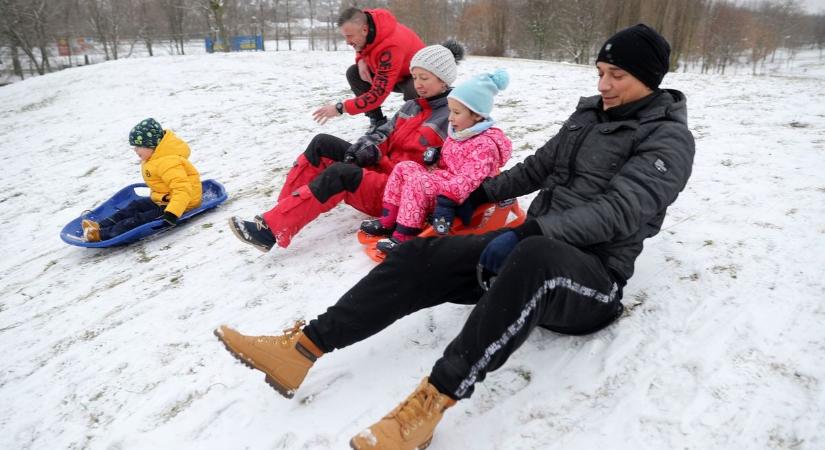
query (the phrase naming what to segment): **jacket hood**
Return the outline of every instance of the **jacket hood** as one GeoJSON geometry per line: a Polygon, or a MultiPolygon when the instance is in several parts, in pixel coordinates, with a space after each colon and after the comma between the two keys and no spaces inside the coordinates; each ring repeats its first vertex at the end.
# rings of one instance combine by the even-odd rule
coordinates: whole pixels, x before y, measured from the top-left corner
{"type": "Polygon", "coordinates": [[[490,127],[484,134],[493,140],[497,147],[499,159],[498,163],[499,167],[503,166],[508,161],[512,155],[512,144],[510,140],[501,129],[494,127],[490,127]]]}
{"type": "MultiPolygon", "coordinates": [[[[662,95],[660,95],[649,105],[639,112],[638,118],[641,123],[657,120],[665,118],[687,125],[687,117],[686,98],[684,94],[680,91],[672,89],[661,89],[662,95]]],[[[600,95],[588,97],[581,97],[576,109],[580,111],[591,109],[597,110],[600,109],[600,95]]]]}
{"type": "Polygon", "coordinates": [[[188,145],[174,134],[171,130],[165,130],[164,136],[153,153],[149,160],[157,159],[168,156],[180,156],[187,159],[190,155],[191,151],[188,145]]]}
{"type": "Polygon", "coordinates": [[[390,36],[395,30],[398,23],[396,18],[390,11],[383,9],[368,9],[363,11],[371,16],[376,28],[376,35],[373,41],[365,46],[365,50],[380,43],[390,36]]]}

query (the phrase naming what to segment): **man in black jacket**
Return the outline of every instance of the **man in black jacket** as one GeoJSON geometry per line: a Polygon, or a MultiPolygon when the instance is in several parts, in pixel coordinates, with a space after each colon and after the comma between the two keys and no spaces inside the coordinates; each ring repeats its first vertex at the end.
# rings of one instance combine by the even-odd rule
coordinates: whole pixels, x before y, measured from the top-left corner
{"type": "Polygon", "coordinates": [[[426,448],[445,409],[472,394],[474,385],[503,364],[537,326],[568,334],[588,334],[609,325],[623,312],[620,299],[644,240],[659,233],[668,206],[674,202],[690,177],[695,143],[688,129],[684,94],[658,87],[668,69],[670,46],[660,34],[642,24],[618,32],[603,45],[597,59],[600,95],[581,99],[577,108],[553,138],[525,161],[487,181],[468,200],[471,205],[503,200],[539,191],[522,226],[481,235],[418,239],[403,244],[322,314],[305,326],[301,322],[281,336],[245,336],[226,326],[215,331],[232,354],[267,374],[267,381],[288,397],[297,389],[315,360],[323,354],[363,340],[410,313],[447,302],[475,305],[462,329],[416,390],[392,412],[351,440],[354,449],[426,448]]]}

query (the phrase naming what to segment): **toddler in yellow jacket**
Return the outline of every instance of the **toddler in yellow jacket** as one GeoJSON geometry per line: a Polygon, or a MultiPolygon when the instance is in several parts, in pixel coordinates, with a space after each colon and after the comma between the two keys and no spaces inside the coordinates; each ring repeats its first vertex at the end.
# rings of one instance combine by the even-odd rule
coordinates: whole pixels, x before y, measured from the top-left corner
{"type": "Polygon", "coordinates": [[[202,197],[202,189],[198,170],[187,160],[191,152],[188,145],[170,130],[164,130],[156,120],[149,118],[142,121],[132,129],[129,135],[129,142],[141,160],[141,172],[145,182],[151,191],[149,198],[143,197],[133,201],[109,217],[96,221],[84,219],[82,225],[85,239],[90,242],[107,240],[143,224],[162,218],[170,225],[175,225],[178,219],[185,211],[200,206],[202,197]]]}

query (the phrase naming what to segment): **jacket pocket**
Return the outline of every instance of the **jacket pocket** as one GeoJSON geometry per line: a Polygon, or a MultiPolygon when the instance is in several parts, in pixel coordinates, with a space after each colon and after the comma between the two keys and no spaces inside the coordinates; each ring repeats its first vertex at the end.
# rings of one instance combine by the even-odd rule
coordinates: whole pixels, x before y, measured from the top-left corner
{"type": "Polygon", "coordinates": [[[603,173],[613,174],[618,171],[625,162],[631,155],[635,146],[635,137],[638,126],[634,123],[608,123],[597,125],[592,135],[579,155],[579,159],[588,170],[603,173]]]}

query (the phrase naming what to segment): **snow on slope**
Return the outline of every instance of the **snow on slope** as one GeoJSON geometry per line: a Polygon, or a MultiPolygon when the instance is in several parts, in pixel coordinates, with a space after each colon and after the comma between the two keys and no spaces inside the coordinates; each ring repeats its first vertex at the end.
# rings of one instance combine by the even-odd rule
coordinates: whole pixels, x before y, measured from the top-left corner
{"type": "MultiPolygon", "coordinates": [[[[388,412],[415,387],[470,312],[466,306],[447,305],[407,317],[375,337],[320,359],[293,400],[283,399],[263,382],[263,375],[236,363],[211,334],[216,325],[228,323],[247,333],[276,333],[298,318],[310,318],[323,311],[372,267],[353,236],[362,215],[341,206],[304,229],[289,249],[263,254],[238,242],[225,227],[229,215],[251,216],[272,206],[287,168],[315,133],[324,132],[354,140],[365,127],[366,119],[344,117],[319,127],[310,120],[315,106],[347,96],[343,72],[353,57],[350,53],[275,52],[129,59],[64,71],[0,88],[0,354],[0,449],[266,448],[329,449],[345,447],[350,437],[388,412]],[[191,143],[193,161],[204,176],[224,183],[231,197],[223,206],[173,231],[125,248],[94,250],[66,246],[57,236],[63,225],[123,186],[140,179],[137,159],[126,143],[130,127],[150,115],[191,143]]],[[[437,430],[432,449],[825,448],[825,284],[821,281],[825,246],[825,84],[806,73],[781,77],[668,75],[665,85],[685,91],[697,150],[692,180],[670,211],[661,235],[649,240],[625,293],[626,316],[617,324],[591,336],[568,337],[538,329],[502,369],[489,375],[473,397],[450,410],[437,430]]],[[[581,96],[595,94],[594,68],[524,60],[471,58],[460,66],[460,79],[472,73],[507,66],[512,85],[498,97],[494,115],[515,143],[514,163],[528,156],[554,134],[581,96]]],[[[402,103],[394,94],[388,111],[402,103]]]]}

